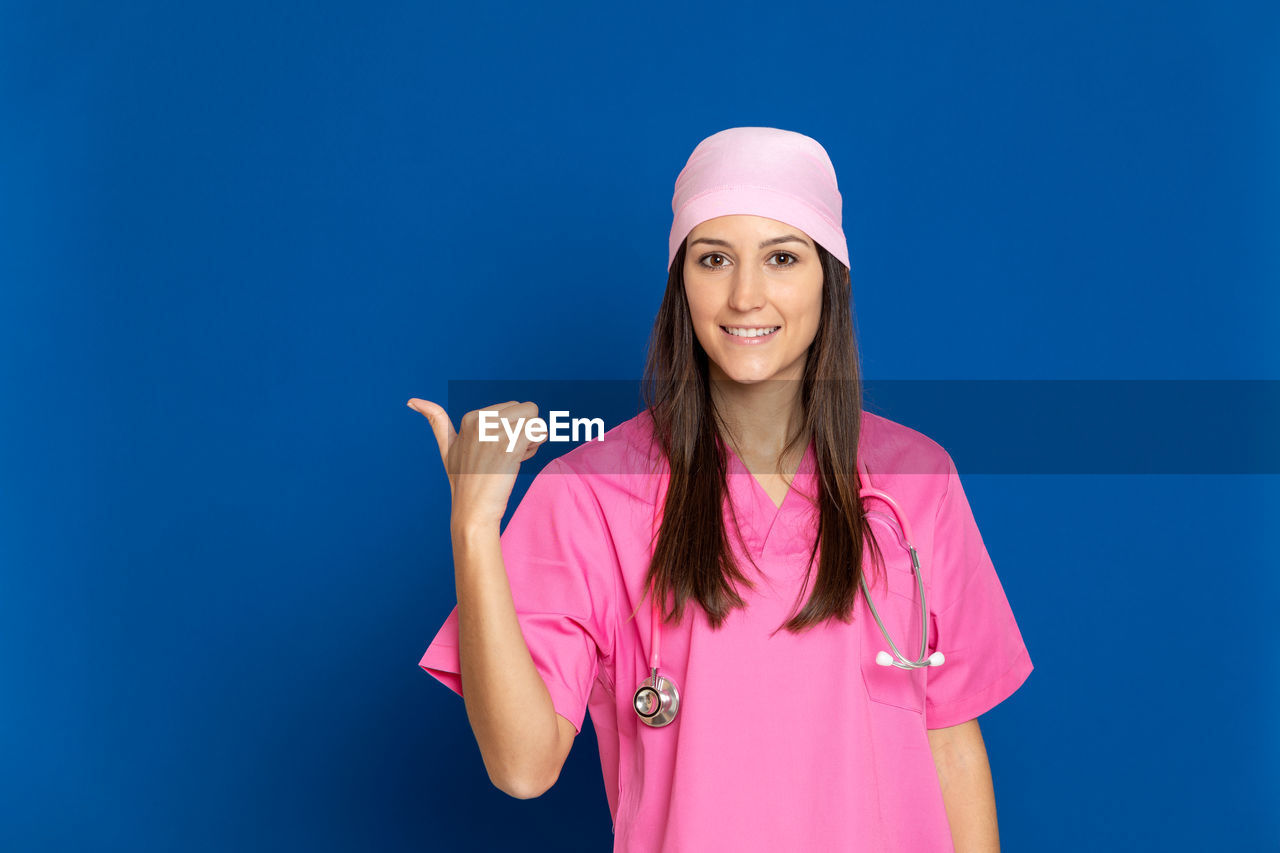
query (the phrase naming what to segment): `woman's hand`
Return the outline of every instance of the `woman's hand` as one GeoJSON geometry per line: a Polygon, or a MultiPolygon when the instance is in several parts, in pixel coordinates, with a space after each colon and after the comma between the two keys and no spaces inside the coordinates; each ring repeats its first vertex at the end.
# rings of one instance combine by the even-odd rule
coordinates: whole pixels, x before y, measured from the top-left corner
{"type": "MultiPolygon", "coordinates": [[[[514,429],[523,417],[525,423],[538,415],[538,406],[531,402],[508,401],[468,412],[461,418],[460,431],[456,432],[446,411],[436,403],[412,397],[407,405],[427,418],[434,432],[449,482],[452,502],[451,524],[455,526],[478,524],[500,526],[521,463],[533,456],[545,439],[534,441],[527,439],[523,429],[509,452],[507,427],[514,429]],[[490,424],[497,423],[497,441],[480,441],[480,415],[481,411],[498,413],[496,422],[490,415],[490,424]]],[[[495,433],[491,424],[489,434],[495,433]]]]}

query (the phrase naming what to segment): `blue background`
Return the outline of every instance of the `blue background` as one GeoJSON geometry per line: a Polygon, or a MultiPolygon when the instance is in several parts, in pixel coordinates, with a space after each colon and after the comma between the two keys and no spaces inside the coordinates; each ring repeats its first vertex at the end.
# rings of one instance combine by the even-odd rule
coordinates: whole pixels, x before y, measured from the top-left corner
{"type": "MultiPolygon", "coordinates": [[[[610,824],[593,735],[584,730],[557,785],[539,800],[514,801],[489,784],[460,700],[416,666],[454,602],[446,480],[427,422],[403,405],[411,395],[443,401],[449,380],[513,377],[636,379],[664,285],[672,183],[695,143],[723,127],[765,124],[809,133],[828,149],[840,178],[865,374],[872,379],[1280,379],[1280,14],[1274,4],[1176,3],[645,4],[625,11],[600,4],[7,4],[0,33],[0,640],[5,662],[0,697],[0,848],[8,850],[316,850],[609,849],[610,824]]],[[[1274,640],[1280,487],[1274,475],[965,475],[970,500],[1037,667],[1023,689],[981,719],[994,771],[1005,850],[1277,849],[1279,845],[1274,640]]],[[[912,424],[948,447],[957,422],[940,410],[912,424]]]]}

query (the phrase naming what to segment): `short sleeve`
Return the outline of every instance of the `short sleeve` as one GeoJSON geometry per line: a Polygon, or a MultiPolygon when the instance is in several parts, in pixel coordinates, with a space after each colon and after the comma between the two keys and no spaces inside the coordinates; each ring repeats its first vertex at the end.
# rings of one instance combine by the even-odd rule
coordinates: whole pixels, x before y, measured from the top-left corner
{"type": "Polygon", "coordinates": [[[1004,700],[1019,688],[1034,668],[1002,586],[980,534],[954,464],[948,455],[947,483],[937,512],[933,542],[930,609],[935,632],[935,648],[946,656],[943,665],[929,668],[926,692],[926,726],[931,729],[949,727],[976,718],[1004,700]]]}
{"type": "MultiPolygon", "coordinates": [[[[549,463],[534,479],[501,535],[501,549],[518,622],[533,662],[547,686],[555,710],[580,732],[588,700],[602,659],[613,656],[612,618],[618,561],[601,507],[591,490],[578,474],[558,459],[549,463]]],[[[419,666],[460,696],[462,692],[458,646],[458,612],[456,604],[419,661],[419,666]]]]}

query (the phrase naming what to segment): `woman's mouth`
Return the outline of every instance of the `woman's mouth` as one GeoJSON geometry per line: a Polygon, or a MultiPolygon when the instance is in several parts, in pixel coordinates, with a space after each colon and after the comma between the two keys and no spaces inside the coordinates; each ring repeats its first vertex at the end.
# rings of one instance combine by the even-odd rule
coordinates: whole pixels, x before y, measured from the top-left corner
{"type": "Polygon", "coordinates": [[[780,326],[720,326],[723,335],[735,344],[744,345],[759,345],[770,341],[780,329],[780,326]]]}

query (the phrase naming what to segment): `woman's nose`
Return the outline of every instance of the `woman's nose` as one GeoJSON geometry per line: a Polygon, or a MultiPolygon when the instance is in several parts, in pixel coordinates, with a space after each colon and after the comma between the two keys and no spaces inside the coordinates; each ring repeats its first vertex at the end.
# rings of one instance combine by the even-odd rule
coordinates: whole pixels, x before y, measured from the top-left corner
{"type": "Polygon", "coordinates": [[[746,312],[761,307],[764,302],[765,290],[763,272],[741,267],[734,271],[729,294],[729,304],[735,311],[746,312]]]}

